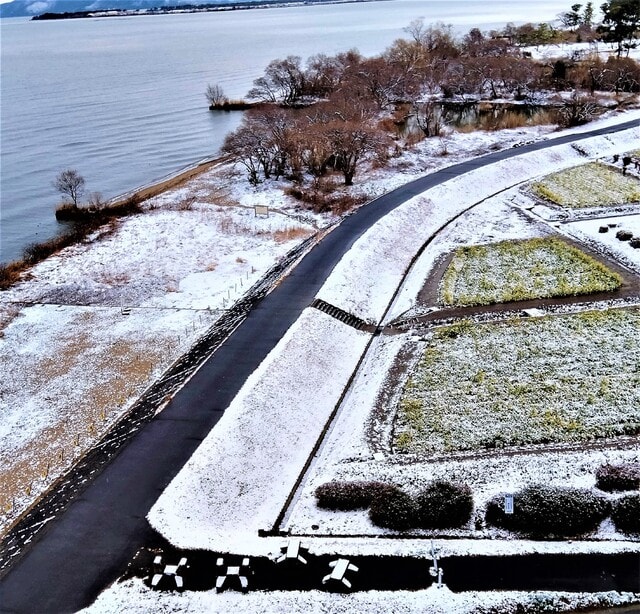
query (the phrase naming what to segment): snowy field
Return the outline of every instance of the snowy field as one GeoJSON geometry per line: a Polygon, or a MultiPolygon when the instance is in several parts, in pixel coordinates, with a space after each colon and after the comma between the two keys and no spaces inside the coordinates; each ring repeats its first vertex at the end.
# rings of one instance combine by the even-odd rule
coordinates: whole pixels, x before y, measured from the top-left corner
{"type": "Polygon", "coordinates": [[[268,217],[256,216],[252,207],[208,204],[205,194],[185,208],[183,189],[145,203],[148,212],[122,220],[80,244],[68,248],[33,267],[25,281],[0,294],[0,369],[4,375],[0,384],[0,533],[107,431],[156,379],[190,348],[243,293],[295,245],[315,231],[312,218],[308,223],[274,211],[268,217]]]}
{"type": "Polygon", "coordinates": [[[495,449],[541,443],[574,442],[627,434],[626,426],[640,424],[640,374],[635,372],[640,362],[640,311],[632,309],[619,309],[476,325],[466,322],[430,331],[419,346],[420,358],[404,386],[399,405],[392,447],[405,452],[427,454],[444,454],[457,451],[495,449]]]}
{"type": "MultiPolygon", "coordinates": [[[[509,170],[498,163],[486,170],[484,176],[478,171],[469,180],[477,191],[475,197],[466,178],[456,179],[413,199],[383,219],[359,240],[336,267],[320,293],[320,297],[358,315],[368,315],[372,321],[379,321],[413,254],[420,248],[428,235],[483,199],[483,191],[507,193],[513,186],[562,164],[576,164],[571,155],[582,156],[569,146],[533,158],[525,155],[511,162],[509,170]]],[[[182,546],[200,544],[212,549],[227,550],[247,536],[244,526],[254,527],[254,516],[264,525],[266,502],[272,505],[272,518],[279,512],[278,501],[286,497],[286,487],[268,482],[259,505],[240,514],[233,498],[228,498],[227,483],[211,483],[211,493],[203,497],[203,479],[215,465],[215,472],[224,473],[225,458],[217,454],[219,436],[214,430],[152,509],[149,519],[173,544],[182,546]],[[226,521],[234,516],[235,529],[226,521]],[[217,522],[229,533],[224,535],[217,522]]],[[[375,460],[364,430],[371,426],[370,413],[376,378],[383,378],[392,366],[393,351],[381,350],[390,362],[377,363],[369,370],[367,366],[382,342],[376,341],[339,411],[339,415],[322,447],[328,458],[351,459],[372,465],[371,471],[404,471],[400,466],[375,460]],[[361,399],[360,411],[346,409],[357,398],[361,399]],[[335,431],[338,443],[333,444],[335,431]],[[341,427],[343,418],[348,426],[341,427]]],[[[313,398],[315,385],[312,381],[305,392],[301,383],[295,387],[295,396],[284,387],[279,395],[269,400],[269,407],[283,405],[304,408],[304,398],[313,398]]],[[[496,216],[488,216],[494,233],[507,237],[524,224],[529,228],[529,234],[545,234],[534,220],[530,225],[518,211],[513,211],[515,230],[503,219],[501,229],[496,216]]],[[[626,150],[638,144],[637,131],[621,133],[618,143],[614,138],[592,145],[599,150],[626,150]]],[[[324,352],[313,349],[305,354],[306,366],[310,374],[326,368],[324,352]]],[[[252,441],[263,426],[236,418],[234,424],[242,424],[241,429],[250,428],[251,435],[238,433],[235,437],[242,441],[252,441]]],[[[253,543],[245,542],[243,552],[263,552],[269,545],[254,539],[253,543]]],[[[338,380],[329,397],[336,403],[342,391],[343,374],[338,380]]],[[[233,412],[251,414],[250,406],[237,405],[234,401],[233,412]]],[[[236,456],[231,454],[227,475],[235,473],[236,456]]],[[[239,395],[240,403],[257,383],[253,381],[239,395]]],[[[353,465],[336,460],[335,464],[345,471],[353,465]]],[[[285,526],[293,528],[296,515],[295,510],[285,526]]],[[[400,336],[388,341],[396,351],[400,336]]],[[[488,232],[487,225],[478,224],[478,233],[488,232]]],[[[305,421],[310,420],[305,409],[298,415],[305,421]]],[[[272,441],[260,457],[269,457],[272,441]]],[[[309,421],[309,435],[319,427],[309,421]]],[[[229,488],[235,489],[236,480],[231,480],[229,488]]],[[[574,465],[566,462],[566,473],[574,465]]],[[[475,242],[475,233],[471,232],[470,241],[475,242]]],[[[314,533],[306,524],[304,531],[314,533]]],[[[334,343],[328,337],[323,343],[334,343]]]]}
{"type": "MultiPolygon", "coordinates": [[[[21,356],[16,381],[43,391],[37,402],[47,406],[47,419],[36,419],[37,409],[19,384],[2,392],[0,418],[12,427],[3,435],[21,466],[34,472],[23,497],[0,503],[9,512],[3,519],[5,528],[48,483],[35,459],[60,459],[45,466],[49,481],[71,461],[71,455],[40,439],[45,429],[64,429],[70,415],[95,415],[106,424],[123,413],[140,391],[207,329],[221,310],[227,307],[274,262],[306,236],[334,220],[304,213],[271,182],[252,188],[232,182],[217,170],[197,178],[192,184],[146,203],[147,213],[127,219],[95,240],[66,250],[35,267],[23,283],[0,295],[1,357],[21,356]],[[130,377],[131,366],[158,338],[162,328],[167,348],[145,364],[138,379],[130,377]],[[139,388],[126,388],[111,407],[100,406],[100,388],[125,379],[139,388]],[[118,342],[120,334],[125,359],[106,364],[99,354],[118,342]],[[60,322],[50,329],[40,320],[44,309],[60,310],[60,322]],[[267,204],[272,210],[269,218],[255,217],[253,206],[267,204]],[[101,368],[81,368],[94,353],[101,368]],[[48,368],[57,375],[36,380],[48,368]],[[105,313],[99,327],[95,313],[105,313]],[[128,348],[124,340],[137,340],[128,348]]],[[[275,544],[259,542],[256,531],[273,523],[302,466],[338,402],[370,338],[316,311],[306,311],[241,391],[223,418],[152,509],[149,520],[175,545],[263,553],[275,544]],[[278,429],[267,429],[255,416],[257,406],[278,423],[283,406],[301,409],[278,429]],[[243,514],[238,514],[235,495],[244,497],[243,514]]],[[[491,198],[503,199],[488,213],[489,223],[461,230],[473,244],[485,233],[501,239],[549,235],[549,227],[513,208],[523,198],[513,189],[524,182],[611,152],[624,152],[640,147],[637,129],[609,137],[598,137],[579,150],[566,146],[493,165],[416,197],[376,224],[347,254],[318,296],[373,323],[381,321],[414,256],[436,231],[453,229],[461,213],[478,214],[491,198]],[[514,223],[505,223],[499,211],[508,214],[514,223]]],[[[384,388],[384,376],[400,348],[402,336],[375,344],[341,408],[321,455],[341,450],[320,473],[351,450],[374,470],[397,475],[405,469],[374,459],[364,429],[373,394],[384,388]],[[360,403],[360,411],[345,412],[350,403],[360,403]],[[379,385],[363,385],[367,372],[379,385]],[[370,361],[380,353],[382,364],[370,361]]],[[[481,152],[542,137],[544,129],[536,128],[483,134],[453,135],[420,144],[390,170],[361,177],[360,189],[372,197],[421,174],[481,152]]],[[[318,592],[299,597],[250,595],[254,607],[237,595],[160,595],[150,593],[137,582],[107,591],[94,611],[140,611],[135,603],[156,611],[228,611],[238,606],[245,611],[283,611],[283,603],[309,603],[320,611],[337,611],[335,599],[318,592]]],[[[438,254],[437,248],[414,265],[415,279],[388,310],[387,318],[410,309],[438,254]]],[[[416,594],[345,596],[345,611],[384,599],[385,607],[396,598],[398,611],[414,609],[416,594]]],[[[290,528],[308,526],[310,480],[286,522],[290,528]]],[[[68,437],[76,447],[89,447],[98,435],[84,426],[70,428],[68,437]],[[77,432],[88,432],[78,442],[77,432]]],[[[569,473],[578,461],[591,469],[602,457],[547,462],[569,473]]],[[[639,111],[604,119],[600,125],[640,118],[639,111]]],[[[453,232],[437,246],[441,254],[461,240],[453,232]]],[[[462,611],[470,611],[468,599],[455,597],[462,611]]],[[[631,453],[615,451],[605,458],[631,458],[631,453]]],[[[612,537],[619,548],[628,548],[630,542],[612,537]]],[[[447,598],[441,611],[455,611],[447,598]]],[[[9,370],[8,359],[0,358],[0,368],[9,370]]],[[[357,549],[373,547],[366,542],[353,545],[357,549]]],[[[446,471],[448,467],[432,463],[432,469],[446,471]]],[[[98,432],[98,419],[89,421],[98,432]]]]}
{"type": "Polygon", "coordinates": [[[149,612],[228,614],[234,612],[246,614],[272,614],[284,612],[291,614],[352,614],[356,612],[391,612],[398,614],[425,612],[432,614],[464,614],[498,612],[505,614],[528,612],[572,612],[579,608],[605,608],[637,603],[637,597],[630,593],[583,593],[521,592],[453,593],[445,587],[439,589],[435,587],[420,591],[372,592],[337,595],[318,591],[298,592],[250,593],[246,595],[230,592],[217,594],[213,591],[163,594],[159,605],[159,594],[150,591],[138,580],[129,580],[103,593],[91,607],[83,610],[83,614],[145,614],[149,612]]]}
{"type": "MultiPolygon", "coordinates": [[[[12,375],[0,382],[0,461],[0,510],[0,534],[116,421],[163,371],[176,360],[275,262],[302,239],[337,220],[301,210],[299,203],[284,194],[282,183],[266,182],[253,189],[221,165],[183,185],[143,203],[144,214],[126,218],[100,230],[79,245],[72,246],[34,266],[17,286],[0,294],[0,369],[12,375]],[[254,206],[269,206],[270,217],[256,216],[254,206]],[[107,359],[113,353],[119,360],[107,359]]],[[[444,138],[425,140],[394,160],[390,169],[362,172],[356,188],[371,198],[425,173],[496,148],[507,147],[550,135],[551,126],[484,133],[450,134],[444,138]]],[[[621,121],[616,114],[600,124],[621,121]]],[[[622,116],[626,120],[640,115],[631,113],[622,116]]]]}
{"type": "Polygon", "coordinates": [[[476,245],[460,248],[455,253],[445,273],[440,286],[440,298],[445,305],[481,305],[539,298],[587,294],[618,289],[622,282],[621,277],[610,271],[603,265],[577,248],[557,239],[547,238],[538,238],[521,241],[513,241],[476,245]]]}
{"type": "Polygon", "coordinates": [[[618,215],[601,217],[568,223],[563,228],[576,239],[584,241],[603,252],[609,254],[640,274],[640,249],[632,247],[629,241],[622,241],[615,237],[618,230],[625,230],[631,232],[634,237],[640,237],[640,214],[620,216],[618,215]],[[608,226],[609,230],[605,233],[599,231],[602,226],[608,226]]]}
{"type": "Polygon", "coordinates": [[[581,165],[548,175],[533,184],[532,189],[538,195],[564,207],[580,209],[598,207],[608,207],[630,203],[640,203],[640,181],[632,175],[623,175],[613,167],[602,163],[592,163],[581,165]]]}

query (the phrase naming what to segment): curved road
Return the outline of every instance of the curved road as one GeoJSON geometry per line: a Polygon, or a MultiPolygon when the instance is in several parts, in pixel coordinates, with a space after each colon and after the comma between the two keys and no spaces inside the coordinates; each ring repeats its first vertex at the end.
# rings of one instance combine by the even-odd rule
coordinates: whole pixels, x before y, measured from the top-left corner
{"type": "Polygon", "coordinates": [[[372,224],[407,200],[456,176],[513,156],[639,126],[633,121],[588,132],[551,139],[497,152],[454,165],[411,182],[371,202],[348,217],[313,248],[283,281],[252,310],[247,318],[175,396],[171,403],[136,435],[69,506],[40,532],[29,550],[9,570],[0,582],[0,613],[47,613],[74,612],[90,604],[104,587],[118,577],[126,564],[152,533],[145,516],[162,491],[181,468],[218,420],[248,377],[312,300],[340,258],[372,224]]]}

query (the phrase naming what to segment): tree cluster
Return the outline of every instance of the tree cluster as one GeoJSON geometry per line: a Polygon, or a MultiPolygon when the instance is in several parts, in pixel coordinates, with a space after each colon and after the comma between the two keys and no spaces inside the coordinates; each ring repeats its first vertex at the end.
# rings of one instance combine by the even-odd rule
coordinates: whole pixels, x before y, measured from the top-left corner
{"type": "Polygon", "coordinates": [[[359,162],[365,155],[373,153],[384,155],[386,148],[386,135],[376,127],[374,120],[376,110],[369,101],[350,101],[347,97],[335,95],[328,101],[324,101],[305,109],[297,110],[270,105],[261,105],[246,112],[239,128],[227,136],[221,150],[244,166],[251,184],[257,184],[262,177],[278,179],[285,175],[295,180],[301,178],[305,172],[318,179],[330,170],[341,172],[346,185],[351,185],[359,162]]]}
{"type": "Polygon", "coordinates": [[[617,56],[621,57],[624,50],[628,54],[629,50],[637,47],[637,37],[640,30],[640,2],[637,0],[612,0],[601,5],[601,9],[603,16],[602,24],[597,29],[600,36],[603,41],[617,44],[617,56]]]}
{"type": "MultiPolygon", "coordinates": [[[[317,179],[331,171],[342,173],[345,185],[352,185],[360,160],[373,156],[383,159],[393,152],[389,127],[408,118],[427,137],[440,134],[443,122],[441,101],[469,102],[484,99],[510,99],[536,105],[542,92],[563,91],[574,92],[560,113],[560,120],[567,125],[588,121],[594,113],[595,104],[587,95],[598,90],[636,92],[640,90],[640,65],[630,58],[612,57],[605,62],[597,57],[586,60],[564,59],[549,63],[536,61],[521,52],[520,45],[551,41],[555,32],[548,24],[507,26],[504,31],[487,35],[476,28],[460,39],[455,38],[450,27],[442,24],[428,25],[416,19],[405,30],[409,36],[397,40],[379,56],[366,59],[356,50],[334,55],[318,54],[304,62],[297,55],[270,61],[263,75],[256,80],[247,96],[258,104],[246,113],[239,128],[227,137],[222,151],[246,168],[250,183],[256,184],[263,179],[287,177],[295,181],[307,174],[317,179]]],[[[564,17],[571,25],[591,27],[594,7],[589,2],[584,8],[576,3],[564,17]]],[[[606,7],[611,11],[627,0],[611,0],[606,7]]],[[[221,92],[210,91],[210,98],[220,98],[221,92]]]]}

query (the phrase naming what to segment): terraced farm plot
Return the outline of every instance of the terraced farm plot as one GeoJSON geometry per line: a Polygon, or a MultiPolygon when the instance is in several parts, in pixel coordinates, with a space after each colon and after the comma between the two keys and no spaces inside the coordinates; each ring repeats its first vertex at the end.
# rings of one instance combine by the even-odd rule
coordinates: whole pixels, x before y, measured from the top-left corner
{"type": "Polygon", "coordinates": [[[481,305],[530,299],[588,294],[604,291],[612,291],[620,287],[622,280],[618,274],[612,272],[601,263],[574,247],[554,238],[537,238],[523,241],[507,241],[494,244],[465,247],[458,249],[444,275],[440,287],[440,300],[444,305],[453,306],[481,305]]]}
{"type": "Polygon", "coordinates": [[[640,183],[636,178],[623,174],[617,170],[601,163],[590,163],[564,170],[547,176],[541,180],[532,184],[532,191],[539,196],[563,207],[576,208],[603,207],[636,202],[640,201],[640,183]]]}
{"type": "Polygon", "coordinates": [[[427,454],[546,443],[575,442],[640,432],[640,309],[622,309],[478,325],[464,322],[433,332],[428,339],[423,354],[404,387],[395,420],[393,444],[398,451],[427,454]]]}

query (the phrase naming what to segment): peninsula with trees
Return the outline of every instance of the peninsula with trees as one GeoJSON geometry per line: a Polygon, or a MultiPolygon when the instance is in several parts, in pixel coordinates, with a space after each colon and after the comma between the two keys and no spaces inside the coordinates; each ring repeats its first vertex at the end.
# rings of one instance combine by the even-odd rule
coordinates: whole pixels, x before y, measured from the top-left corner
{"type": "Polygon", "coordinates": [[[117,8],[93,10],[85,10],[58,12],[46,12],[32,17],[32,21],[38,21],[85,18],[122,17],[195,13],[199,13],[266,8],[301,6],[313,4],[338,4],[374,1],[372,0],[293,0],[289,1],[275,0],[233,0],[229,2],[221,2],[197,4],[181,4],[170,6],[158,6],[147,8],[117,8]]]}

